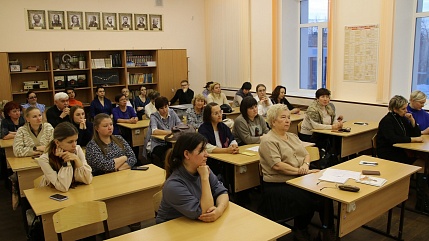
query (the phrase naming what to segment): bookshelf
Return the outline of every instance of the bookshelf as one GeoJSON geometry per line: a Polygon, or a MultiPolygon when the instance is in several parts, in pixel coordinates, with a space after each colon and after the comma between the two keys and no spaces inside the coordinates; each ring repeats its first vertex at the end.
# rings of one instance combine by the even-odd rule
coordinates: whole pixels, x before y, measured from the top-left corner
{"type": "Polygon", "coordinates": [[[188,78],[188,70],[186,49],[173,49],[167,50],[102,50],[68,51],[22,52],[0,53],[0,80],[2,84],[0,91],[0,100],[11,100],[21,103],[26,103],[26,93],[30,89],[37,93],[38,102],[50,106],[54,104],[53,97],[57,92],[64,91],[67,86],[75,87],[76,98],[88,106],[95,96],[95,88],[99,85],[104,85],[106,92],[106,97],[113,101],[115,96],[120,93],[122,88],[127,87],[134,95],[139,93],[140,86],[145,85],[148,90],[156,90],[169,99],[174,95],[174,90],[180,87],[180,81],[188,78]],[[11,71],[9,63],[17,60],[21,66],[21,71],[11,71]]]}

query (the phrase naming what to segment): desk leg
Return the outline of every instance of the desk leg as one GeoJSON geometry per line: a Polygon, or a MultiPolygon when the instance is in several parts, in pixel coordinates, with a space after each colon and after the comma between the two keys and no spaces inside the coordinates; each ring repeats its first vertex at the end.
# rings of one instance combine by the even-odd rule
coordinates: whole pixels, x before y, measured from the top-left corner
{"type": "Polygon", "coordinates": [[[402,240],[403,229],[404,219],[405,205],[405,201],[401,203],[401,209],[400,220],[398,234],[397,240],[402,240]]]}
{"type": "Polygon", "coordinates": [[[337,215],[338,216],[337,223],[336,236],[336,240],[339,241],[341,240],[340,234],[340,230],[341,218],[342,220],[341,215],[341,209],[342,203],[340,202],[338,202],[338,206],[337,215]]]}

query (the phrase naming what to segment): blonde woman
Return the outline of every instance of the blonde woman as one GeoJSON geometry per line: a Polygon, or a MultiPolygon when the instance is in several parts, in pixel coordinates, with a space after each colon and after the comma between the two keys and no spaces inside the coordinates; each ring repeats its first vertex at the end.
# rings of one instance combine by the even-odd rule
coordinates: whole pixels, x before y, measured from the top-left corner
{"type": "Polygon", "coordinates": [[[407,112],[412,114],[421,131],[421,135],[429,134],[429,113],[428,113],[422,108],[425,106],[427,97],[426,94],[421,91],[416,90],[411,93],[409,103],[407,107],[407,112]]]}
{"type": "Polygon", "coordinates": [[[203,113],[204,107],[207,103],[206,99],[202,94],[198,94],[192,99],[192,103],[193,107],[188,108],[186,112],[187,116],[187,124],[191,125],[196,129],[200,128],[199,127],[203,122],[203,113]]]}
{"type": "Polygon", "coordinates": [[[226,97],[224,93],[221,93],[221,88],[220,83],[216,82],[214,82],[210,87],[210,93],[207,97],[207,102],[210,103],[214,102],[218,104],[219,105],[225,104],[229,104],[229,102],[226,97]]]}

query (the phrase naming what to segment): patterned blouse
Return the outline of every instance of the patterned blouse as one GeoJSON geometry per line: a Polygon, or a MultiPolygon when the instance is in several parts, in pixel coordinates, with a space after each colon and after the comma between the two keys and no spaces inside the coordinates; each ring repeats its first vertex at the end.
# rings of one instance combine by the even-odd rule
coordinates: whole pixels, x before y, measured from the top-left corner
{"type": "Polygon", "coordinates": [[[186,112],[187,114],[187,124],[191,125],[196,129],[200,128],[199,127],[203,122],[203,111],[199,114],[196,113],[193,107],[189,108],[188,108],[186,112]]]}
{"type": "Polygon", "coordinates": [[[110,172],[115,172],[115,164],[114,159],[124,155],[128,157],[126,162],[130,167],[134,166],[137,160],[134,153],[132,149],[124,139],[118,135],[114,135],[124,144],[124,150],[117,145],[113,141],[107,145],[107,153],[108,154],[104,155],[101,149],[93,139],[87,144],[86,149],[86,158],[88,163],[92,168],[94,173],[98,174],[110,172]]]}

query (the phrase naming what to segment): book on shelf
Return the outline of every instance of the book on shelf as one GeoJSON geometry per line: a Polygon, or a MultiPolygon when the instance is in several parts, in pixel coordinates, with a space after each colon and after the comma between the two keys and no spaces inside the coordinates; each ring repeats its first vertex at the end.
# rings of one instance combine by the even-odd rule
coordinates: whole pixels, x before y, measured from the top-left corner
{"type": "Polygon", "coordinates": [[[138,73],[130,74],[129,72],[128,77],[128,84],[140,84],[149,83],[153,83],[153,73],[138,73]]]}

